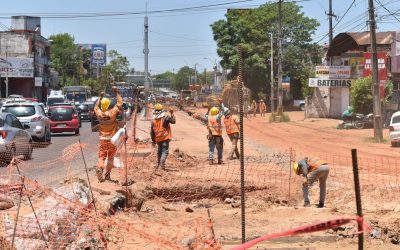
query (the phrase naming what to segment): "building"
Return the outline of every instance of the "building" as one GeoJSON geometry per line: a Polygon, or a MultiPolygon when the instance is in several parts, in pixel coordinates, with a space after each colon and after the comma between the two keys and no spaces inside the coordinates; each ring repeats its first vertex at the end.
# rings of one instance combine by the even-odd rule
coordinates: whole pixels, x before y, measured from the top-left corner
{"type": "Polygon", "coordinates": [[[48,88],[51,87],[50,80],[50,72],[49,68],[50,58],[50,44],[48,40],[41,36],[40,25],[41,21],[39,17],[23,16],[13,16],[11,19],[11,30],[0,32],[0,54],[1,90],[1,98],[11,94],[20,94],[26,97],[33,97],[42,100],[46,97],[48,88]]]}
{"type": "MultiPolygon", "coordinates": [[[[309,87],[316,87],[313,96],[307,100],[307,117],[340,117],[343,112],[350,104],[350,93],[351,85],[354,80],[371,75],[371,57],[370,32],[347,32],[338,34],[333,40],[331,45],[327,49],[325,66],[321,65],[316,67],[316,78],[309,78],[309,87]]],[[[396,32],[389,31],[376,33],[379,68],[379,79],[382,90],[387,80],[392,80],[395,91],[400,89],[400,41],[396,43],[396,32]],[[399,49],[396,53],[396,45],[399,49]]]]}

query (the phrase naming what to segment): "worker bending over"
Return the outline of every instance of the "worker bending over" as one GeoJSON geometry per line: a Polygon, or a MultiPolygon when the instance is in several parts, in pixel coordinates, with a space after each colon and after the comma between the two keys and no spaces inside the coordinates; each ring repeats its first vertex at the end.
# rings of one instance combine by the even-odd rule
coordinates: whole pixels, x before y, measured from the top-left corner
{"type": "Polygon", "coordinates": [[[304,206],[306,207],[310,206],[309,194],[309,190],[313,183],[318,180],[320,188],[320,193],[319,202],[317,206],[319,208],[323,208],[325,199],[326,191],[326,183],[329,173],[329,167],[326,161],[316,158],[309,158],[307,157],[294,164],[293,168],[294,172],[298,175],[302,175],[307,179],[303,184],[303,188],[304,206]]]}
{"type": "Polygon", "coordinates": [[[156,169],[162,168],[160,169],[165,170],[165,164],[167,157],[169,153],[169,144],[172,137],[171,129],[170,124],[175,124],[176,120],[172,109],[169,109],[170,115],[166,115],[165,109],[163,111],[163,107],[160,103],[154,104],[153,119],[151,125],[150,134],[153,144],[157,144],[158,148],[158,152],[157,156],[158,161],[156,169]]]}

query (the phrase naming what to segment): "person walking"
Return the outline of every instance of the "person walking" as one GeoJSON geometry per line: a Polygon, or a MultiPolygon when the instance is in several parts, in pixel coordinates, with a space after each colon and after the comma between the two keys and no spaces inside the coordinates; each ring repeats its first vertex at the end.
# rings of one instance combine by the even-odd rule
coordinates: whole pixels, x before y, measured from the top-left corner
{"type": "Polygon", "coordinates": [[[236,115],[232,115],[230,110],[228,108],[225,112],[224,124],[226,129],[226,132],[230,140],[232,145],[231,150],[229,153],[228,157],[229,161],[234,159],[234,155],[235,153],[238,160],[239,158],[239,151],[237,145],[239,138],[239,133],[240,129],[239,125],[240,121],[238,117],[236,115]]]}
{"type": "Polygon", "coordinates": [[[214,163],[213,157],[215,148],[217,148],[218,158],[218,164],[223,164],[223,145],[222,128],[221,119],[223,115],[222,109],[223,110],[224,108],[222,103],[221,102],[222,106],[221,112],[218,107],[213,107],[207,112],[206,116],[207,124],[207,128],[209,132],[210,133],[206,136],[209,142],[209,153],[208,157],[209,163],[211,165],[215,164],[214,163]]]}
{"type": "Polygon", "coordinates": [[[314,182],[318,180],[319,182],[320,191],[319,202],[317,206],[319,208],[323,208],[324,206],[326,191],[326,183],[329,173],[329,167],[326,161],[316,158],[309,158],[307,157],[295,163],[294,162],[293,171],[298,175],[302,175],[307,179],[303,184],[303,190],[304,206],[306,207],[310,206],[309,190],[314,182]]]}
{"type": "Polygon", "coordinates": [[[170,115],[166,115],[165,111],[160,103],[156,103],[154,106],[153,116],[153,120],[151,123],[150,134],[153,144],[157,144],[158,149],[157,158],[158,159],[156,169],[160,169],[165,170],[166,168],[165,163],[169,153],[169,147],[170,141],[172,137],[171,128],[170,124],[176,124],[176,119],[172,109],[169,110],[170,115]]]}
{"type": "Polygon", "coordinates": [[[111,139],[115,134],[118,130],[117,121],[117,116],[120,111],[122,107],[122,97],[118,93],[117,87],[113,86],[111,91],[116,94],[117,101],[115,107],[110,108],[111,99],[104,97],[104,92],[100,94],[100,98],[96,103],[94,107],[94,111],[99,121],[99,145],[98,162],[98,166],[96,175],[100,183],[106,180],[111,180],[110,176],[114,163],[114,159],[116,152],[116,147],[111,143],[111,139]],[[104,167],[106,158],[108,163],[104,167]]]}
{"type": "Polygon", "coordinates": [[[265,116],[265,115],[267,108],[265,103],[263,99],[260,100],[259,108],[260,114],[262,117],[265,116]]]}
{"type": "Polygon", "coordinates": [[[257,110],[258,106],[257,108],[257,103],[254,99],[251,105],[251,107],[254,117],[256,117],[257,110]]]}

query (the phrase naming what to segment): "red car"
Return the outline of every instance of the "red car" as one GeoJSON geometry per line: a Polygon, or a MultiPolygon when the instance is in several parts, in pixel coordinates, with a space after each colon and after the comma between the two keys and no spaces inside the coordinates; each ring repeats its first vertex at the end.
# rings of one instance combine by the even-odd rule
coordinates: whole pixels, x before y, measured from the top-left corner
{"type": "Polygon", "coordinates": [[[77,135],[80,133],[79,128],[80,127],[78,115],[74,107],[70,106],[51,106],[48,111],[48,115],[50,120],[50,130],[52,133],[73,132],[77,135]]]}

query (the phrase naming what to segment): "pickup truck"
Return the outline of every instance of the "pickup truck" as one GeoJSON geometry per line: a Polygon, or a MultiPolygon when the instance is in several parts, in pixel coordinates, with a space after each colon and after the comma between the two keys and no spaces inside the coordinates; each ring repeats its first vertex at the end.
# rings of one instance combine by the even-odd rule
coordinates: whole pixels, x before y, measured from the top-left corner
{"type": "Polygon", "coordinates": [[[297,107],[302,111],[306,110],[305,109],[305,100],[293,100],[293,107],[297,107]]]}

